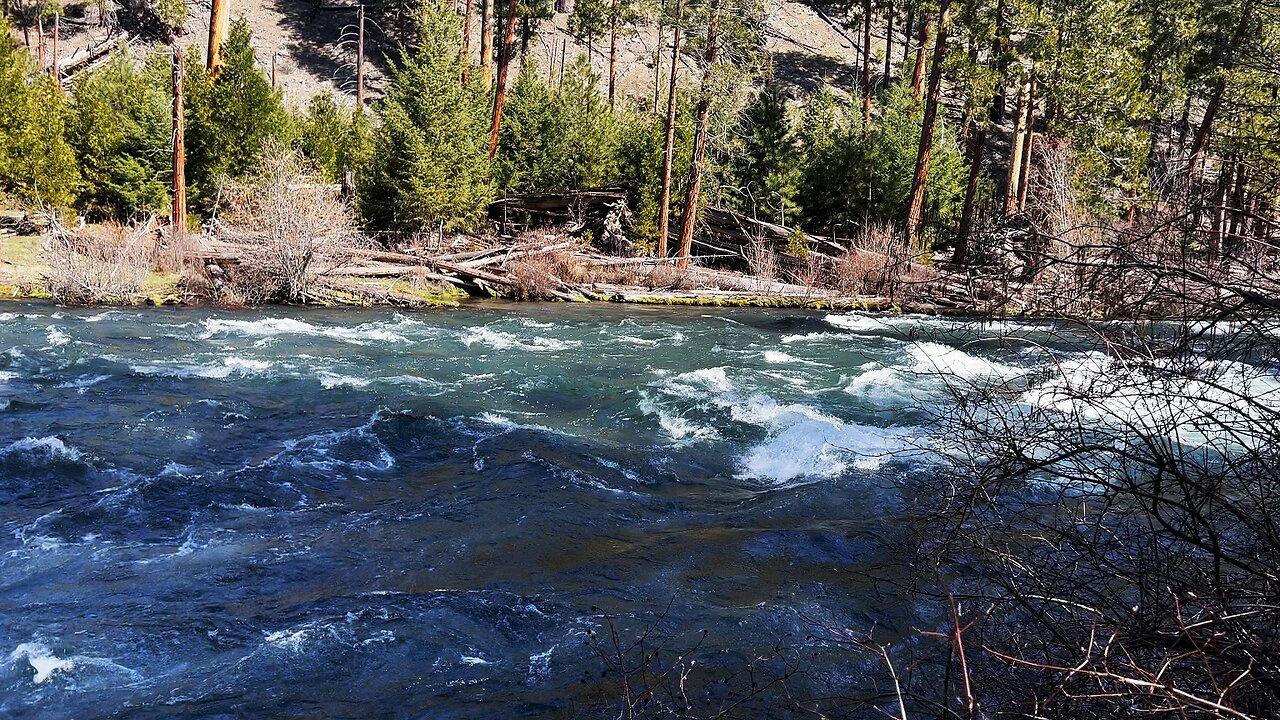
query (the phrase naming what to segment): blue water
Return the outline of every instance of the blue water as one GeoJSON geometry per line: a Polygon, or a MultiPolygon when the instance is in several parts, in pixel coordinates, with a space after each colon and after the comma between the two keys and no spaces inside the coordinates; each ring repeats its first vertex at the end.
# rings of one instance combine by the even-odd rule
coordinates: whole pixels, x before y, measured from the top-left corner
{"type": "Polygon", "coordinates": [[[912,552],[903,546],[901,478],[939,463],[930,427],[954,381],[988,377],[1017,381],[1043,360],[1035,326],[977,326],[930,317],[879,318],[803,312],[548,305],[487,305],[437,312],[163,309],[69,309],[37,304],[0,305],[0,717],[438,717],[571,716],[608,691],[596,645],[610,618],[625,639],[655,624],[672,648],[692,647],[705,666],[731,668],[781,642],[804,656],[810,686],[854,692],[867,683],[867,658],[815,639],[815,627],[873,628],[893,638],[936,620],[900,586],[912,552]]]}

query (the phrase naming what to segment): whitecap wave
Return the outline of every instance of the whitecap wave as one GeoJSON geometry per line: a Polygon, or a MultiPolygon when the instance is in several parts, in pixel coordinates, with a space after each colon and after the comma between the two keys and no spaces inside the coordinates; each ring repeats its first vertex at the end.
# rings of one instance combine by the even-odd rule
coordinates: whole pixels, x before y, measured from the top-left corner
{"type": "Polygon", "coordinates": [[[46,327],[46,339],[49,344],[46,349],[60,347],[69,343],[72,339],[56,325],[50,325],[46,327]]]}
{"type": "Polygon", "coordinates": [[[583,343],[573,340],[564,340],[538,335],[524,337],[485,326],[470,330],[460,340],[469,348],[477,344],[496,350],[519,350],[538,353],[553,353],[580,347],[583,343]]]}
{"type": "Polygon", "coordinates": [[[381,322],[367,323],[352,327],[321,326],[291,318],[264,318],[256,320],[239,320],[220,318],[210,318],[203,321],[204,332],[198,337],[206,339],[221,335],[238,335],[251,337],[268,338],[283,335],[303,335],[327,337],[358,345],[366,345],[372,343],[400,343],[409,342],[408,338],[392,329],[415,322],[397,316],[397,322],[391,325],[381,322]]]}
{"type": "Polygon", "coordinates": [[[49,436],[39,438],[27,437],[12,443],[4,448],[0,448],[0,458],[19,457],[30,460],[46,462],[51,462],[55,460],[72,461],[78,461],[84,456],[83,452],[76,448],[66,444],[56,436],[49,436]]]}
{"type": "Polygon", "coordinates": [[[183,365],[163,363],[137,364],[129,365],[132,371],[143,375],[182,378],[226,379],[232,375],[249,376],[263,374],[274,365],[271,361],[235,356],[222,358],[221,362],[207,365],[183,365]]]}
{"type": "Polygon", "coordinates": [[[42,684],[48,680],[56,673],[63,673],[71,671],[75,666],[74,660],[66,658],[59,658],[43,643],[35,642],[21,643],[17,648],[10,653],[9,662],[15,667],[24,662],[30,666],[35,672],[33,683],[42,684]]]}

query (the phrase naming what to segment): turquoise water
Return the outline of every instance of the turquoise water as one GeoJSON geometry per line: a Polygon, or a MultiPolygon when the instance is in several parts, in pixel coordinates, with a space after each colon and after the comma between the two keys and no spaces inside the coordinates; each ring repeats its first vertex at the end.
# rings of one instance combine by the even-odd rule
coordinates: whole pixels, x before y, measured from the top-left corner
{"type": "Polygon", "coordinates": [[[354,718],[572,715],[598,687],[602,664],[590,640],[610,614],[625,637],[656,623],[673,648],[697,644],[705,664],[731,667],[779,643],[799,650],[813,684],[855,693],[868,682],[868,659],[814,640],[814,627],[876,628],[894,638],[937,620],[898,583],[912,556],[903,541],[903,479],[944,461],[933,424],[957,384],[990,381],[1029,386],[1046,365],[1049,327],[784,311],[546,305],[486,305],[436,312],[165,309],[74,309],[11,303],[0,308],[0,715],[23,717],[226,717],[261,714],[354,718]]]}

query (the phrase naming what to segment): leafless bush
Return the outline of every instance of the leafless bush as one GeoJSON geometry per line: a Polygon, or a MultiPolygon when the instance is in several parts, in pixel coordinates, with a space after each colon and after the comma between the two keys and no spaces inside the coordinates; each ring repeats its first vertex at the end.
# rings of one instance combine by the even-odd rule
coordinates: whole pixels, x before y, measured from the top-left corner
{"type": "Polygon", "coordinates": [[[642,279],[644,286],[656,290],[686,291],[696,288],[698,284],[689,272],[670,263],[660,262],[650,266],[647,273],[642,279]]]}
{"type": "Polygon", "coordinates": [[[60,303],[132,303],[139,295],[156,258],[156,244],[154,219],[132,226],[115,223],[87,226],[71,231],[53,219],[50,225],[50,231],[41,248],[41,258],[48,270],[43,282],[51,296],[60,303]]]}
{"type": "Polygon", "coordinates": [[[350,261],[354,251],[368,244],[356,229],[350,209],[340,198],[336,186],[320,183],[297,154],[282,147],[269,147],[260,170],[249,182],[230,186],[226,194],[228,209],[219,220],[215,239],[226,244],[240,260],[238,272],[230,279],[235,293],[251,301],[305,301],[315,283],[328,272],[350,261]]]}
{"type": "Polygon", "coordinates": [[[751,242],[743,247],[743,254],[747,261],[750,272],[754,277],[764,283],[772,282],[777,278],[779,263],[777,255],[770,244],[761,238],[754,238],[751,242]]]}
{"type": "Polygon", "coordinates": [[[555,272],[555,259],[546,254],[529,256],[513,262],[508,266],[508,277],[514,291],[514,300],[534,300],[549,299],[561,283],[555,272]]]}
{"type": "Polygon", "coordinates": [[[878,225],[866,228],[851,242],[847,251],[837,259],[832,272],[832,285],[841,292],[856,295],[882,295],[893,298],[901,296],[913,287],[929,279],[914,262],[914,258],[907,241],[890,226],[878,225]]]}

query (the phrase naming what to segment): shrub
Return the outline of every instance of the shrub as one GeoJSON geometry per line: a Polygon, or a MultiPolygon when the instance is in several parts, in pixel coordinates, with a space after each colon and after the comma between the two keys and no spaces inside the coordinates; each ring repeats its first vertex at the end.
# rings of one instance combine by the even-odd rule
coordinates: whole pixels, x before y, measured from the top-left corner
{"type": "Polygon", "coordinates": [[[73,232],[67,230],[54,220],[51,224],[51,231],[41,245],[41,259],[48,269],[43,281],[50,295],[59,303],[89,304],[133,302],[141,292],[146,278],[153,266],[157,250],[154,219],[132,226],[114,223],[87,226],[73,232]]]}
{"type": "Polygon", "coordinates": [[[272,142],[267,147],[259,170],[251,181],[228,187],[229,211],[223,215],[218,238],[234,245],[240,258],[240,270],[231,278],[232,290],[244,302],[280,301],[303,302],[323,275],[350,260],[354,251],[365,243],[356,230],[350,210],[338,197],[333,185],[321,183],[296,153],[272,142]]]}

